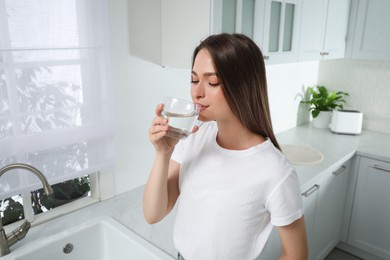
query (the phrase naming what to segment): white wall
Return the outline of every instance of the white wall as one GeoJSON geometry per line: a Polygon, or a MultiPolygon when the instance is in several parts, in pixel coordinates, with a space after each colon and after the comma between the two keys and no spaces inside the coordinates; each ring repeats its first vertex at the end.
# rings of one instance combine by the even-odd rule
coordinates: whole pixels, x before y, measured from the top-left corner
{"type": "Polygon", "coordinates": [[[267,76],[269,95],[270,107],[274,130],[277,133],[287,130],[307,121],[310,113],[306,110],[302,111],[298,108],[304,108],[299,106],[301,100],[305,89],[309,86],[315,85],[317,81],[318,69],[318,61],[314,62],[307,62],[287,64],[267,66],[267,76]]]}
{"type": "Polygon", "coordinates": [[[325,61],[321,62],[319,68],[318,83],[325,85],[330,89],[348,92],[349,94],[345,108],[354,109],[363,112],[363,128],[386,133],[390,133],[390,61],[377,61],[355,60],[343,59],[339,60],[325,61]]]}
{"type": "MultiPolygon", "coordinates": [[[[148,140],[147,131],[154,116],[154,108],[164,95],[173,95],[186,99],[190,99],[189,91],[190,83],[190,70],[166,68],[138,59],[132,56],[129,49],[128,16],[127,0],[110,1],[110,17],[112,67],[115,90],[115,99],[118,122],[117,127],[117,166],[114,172],[114,192],[118,194],[145,184],[154,155],[153,148],[148,140]]],[[[295,97],[302,92],[302,87],[316,83],[318,68],[318,62],[305,63],[267,66],[267,72],[269,91],[269,96],[275,132],[279,132],[296,126],[298,109],[300,99],[295,97]]]]}

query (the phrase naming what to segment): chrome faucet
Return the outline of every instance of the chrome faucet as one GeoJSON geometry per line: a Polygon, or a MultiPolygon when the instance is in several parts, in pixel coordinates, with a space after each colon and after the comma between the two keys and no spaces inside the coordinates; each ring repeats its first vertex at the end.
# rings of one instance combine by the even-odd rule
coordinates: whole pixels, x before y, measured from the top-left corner
{"type": "MultiPolygon", "coordinates": [[[[27,220],[24,221],[22,225],[14,230],[8,234],[5,233],[1,219],[0,220],[0,257],[1,257],[10,253],[10,247],[25,237],[31,226],[31,223],[27,220]]],[[[53,189],[49,184],[43,173],[31,165],[19,163],[13,163],[15,164],[10,164],[0,169],[0,177],[6,172],[15,169],[23,169],[31,172],[35,174],[39,178],[43,185],[44,191],[47,196],[53,194],[53,189]]]]}

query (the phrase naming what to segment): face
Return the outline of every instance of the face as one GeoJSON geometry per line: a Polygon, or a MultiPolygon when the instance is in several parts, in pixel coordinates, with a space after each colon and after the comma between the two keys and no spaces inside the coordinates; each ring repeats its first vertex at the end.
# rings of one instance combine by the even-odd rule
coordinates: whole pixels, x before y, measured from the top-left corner
{"type": "Polygon", "coordinates": [[[201,106],[201,111],[198,119],[202,121],[223,120],[228,118],[228,117],[233,115],[230,108],[227,103],[224,95],[220,79],[218,78],[212,62],[212,59],[207,50],[202,49],[198,53],[195,59],[191,77],[191,94],[193,101],[201,106]]]}

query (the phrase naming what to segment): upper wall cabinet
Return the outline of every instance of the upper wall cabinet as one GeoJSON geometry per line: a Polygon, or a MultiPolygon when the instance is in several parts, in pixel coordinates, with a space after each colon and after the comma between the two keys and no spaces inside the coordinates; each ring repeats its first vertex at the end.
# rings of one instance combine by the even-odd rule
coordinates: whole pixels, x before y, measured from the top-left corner
{"type": "Polygon", "coordinates": [[[212,33],[233,32],[243,33],[252,38],[254,29],[255,2],[263,2],[264,0],[259,1],[253,0],[141,0],[129,0],[129,20],[130,42],[130,51],[132,55],[147,60],[165,67],[190,68],[193,51],[200,41],[212,33]]]}
{"type": "Polygon", "coordinates": [[[242,33],[246,35],[251,38],[253,38],[254,22],[255,6],[255,2],[259,2],[261,1],[249,0],[212,0],[212,11],[211,18],[212,16],[211,31],[213,33],[220,33],[224,32],[231,33],[242,33]]]}
{"type": "Polygon", "coordinates": [[[349,11],[349,0],[302,0],[302,13],[300,33],[299,54],[299,61],[330,59],[344,58],[345,54],[345,51],[349,11]]]}
{"type": "Polygon", "coordinates": [[[255,23],[253,38],[262,50],[266,63],[267,64],[276,64],[280,63],[293,62],[297,61],[298,55],[299,19],[300,21],[301,1],[295,0],[266,0],[264,1],[256,1],[255,6],[255,15],[254,19],[255,23]]]}
{"type": "Polygon", "coordinates": [[[347,57],[351,58],[364,59],[390,60],[390,17],[389,13],[390,7],[390,0],[352,0],[351,5],[351,15],[349,23],[349,28],[347,46],[347,57]]]}
{"type": "MultiPolygon", "coordinates": [[[[231,33],[235,32],[245,34],[254,40],[262,51],[267,65],[301,61],[342,58],[345,52],[345,41],[348,21],[349,5],[350,0],[141,0],[129,0],[130,53],[133,55],[165,67],[190,68],[193,50],[201,40],[214,33],[226,32],[231,33]]],[[[387,31],[387,42],[390,42],[390,35],[387,31]]],[[[390,43],[381,47],[390,49],[390,43]]],[[[375,30],[370,29],[370,35],[375,34],[375,30]]],[[[384,14],[383,19],[390,21],[384,14]]],[[[376,0],[372,2],[381,1],[387,2],[386,0],[376,0]]],[[[366,5],[372,1],[365,0],[366,5]]],[[[383,26],[378,28],[388,28],[383,26]]],[[[385,34],[381,32],[377,34],[385,34]]]]}
{"type": "Polygon", "coordinates": [[[198,0],[194,1],[188,0],[129,0],[129,20],[130,50],[131,54],[135,56],[163,66],[182,68],[191,68],[191,59],[194,48],[199,44],[200,40],[206,37],[210,34],[210,28],[211,0],[198,0]]]}

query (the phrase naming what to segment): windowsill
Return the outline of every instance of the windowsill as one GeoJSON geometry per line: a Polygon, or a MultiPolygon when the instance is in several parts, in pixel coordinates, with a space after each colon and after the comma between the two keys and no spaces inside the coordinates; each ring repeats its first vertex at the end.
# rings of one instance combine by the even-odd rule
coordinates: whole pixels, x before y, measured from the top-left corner
{"type": "MultiPolygon", "coordinates": [[[[46,212],[36,215],[35,215],[33,220],[28,220],[32,223],[31,224],[32,227],[37,226],[51,220],[62,216],[78,210],[97,203],[101,201],[100,200],[96,198],[90,196],[88,197],[79,199],[75,201],[50,210],[46,212]]],[[[19,227],[25,220],[26,219],[22,219],[22,220],[15,222],[4,227],[7,233],[19,227]]]]}

